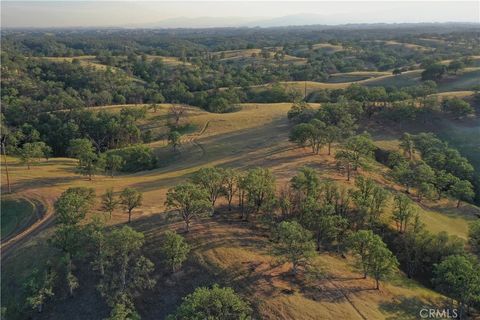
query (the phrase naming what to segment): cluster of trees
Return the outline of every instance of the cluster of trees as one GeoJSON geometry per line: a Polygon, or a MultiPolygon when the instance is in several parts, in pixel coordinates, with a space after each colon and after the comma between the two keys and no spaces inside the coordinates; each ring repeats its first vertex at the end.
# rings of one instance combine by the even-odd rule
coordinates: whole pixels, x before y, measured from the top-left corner
{"type": "Polygon", "coordinates": [[[337,103],[325,103],[318,111],[311,108],[305,103],[296,103],[288,113],[289,119],[294,122],[301,122],[291,128],[290,137],[290,141],[294,142],[301,147],[310,146],[313,153],[318,154],[322,147],[327,146],[329,156],[331,153],[331,147],[333,143],[339,143],[339,147],[335,154],[338,168],[346,173],[348,181],[353,173],[357,171],[359,167],[366,167],[368,163],[368,159],[372,157],[375,147],[368,133],[354,135],[359,117],[363,114],[362,106],[358,103],[347,103],[346,99],[342,99],[337,103]]]}
{"type": "Polygon", "coordinates": [[[203,168],[196,172],[188,183],[180,184],[168,190],[166,202],[166,206],[179,214],[184,222],[186,231],[189,231],[191,220],[200,217],[205,216],[214,212],[217,201],[220,197],[224,197],[227,203],[228,209],[231,210],[234,198],[238,198],[238,204],[241,210],[243,219],[248,220],[249,215],[253,213],[257,213],[270,207],[274,198],[275,192],[275,180],[273,176],[267,169],[259,168],[255,168],[243,173],[237,171],[232,169],[226,169],[214,167],[203,168]]]}
{"type": "Polygon", "coordinates": [[[445,195],[450,196],[458,200],[457,207],[460,206],[460,201],[473,201],[475,195],[474,188],[472,183],[473,179],[474,169],[467,159],[461,156],[457,150],[450,147],[446,143],[435,137],[435,135],[430,133],[423,133],[416,135],[405,133],[401,140],[400,146],[404,153],[404,155],[394,152],[390,153],[388,159],[388,164],[392,169],[392,175],[396,181],[402,184],[406,188],[406,192],[409,193],[411,188],[415,188],[419,200],[425,197],[434,199],[438,199],[445,195]],[[422,159],[417,159],[417,152],[422,159]]]}
{"type": "MultiPolygon", "coordinates": [[[[95,199],[94,189],[82,188],[70,188],[59,197],[55,204],[55,214],[56,228],[50,242],[53,247],[57,249],[57,253],[41,272],[36,268],[27,279],[25,284],[26,306],[41,312],[45,304],[55,296],[73,296],[77,288],[82,285],[76,275],[78,268],[87,268],[99,278],[98,290],[112,310],[110,319],[139,319],[132,300],[142,291],[153,287],[156,282],[153,278],[154,264],[141,253],[145,241],[143,234],[127,226],[107,230],[103,216],[94,215],[89,222],[85,223],[87,215],[90,215],[95,199]]],[[[161,247],[161,254],[166,266],[175,272],[186,259],[189,251],[189,246],[182,237],[173,232],[166,232],[161,247]]],[[[121,204],[129,215],[129,223],[132,210],[141,205],[142,194],[134,189],[125,188],[116,199],[111,188],[102,197],[102,212],[110,215],[121,204]]]]}
{"type": "Polygon", "coordinates": [[[26,143],[38,142],[42,141],[51,148],[52,156],[67,156],[71,139],[88,139],[93,143],[97,152],[103,152],[110,149],[121,148],[137,143],[143,142],[146,138],[136,123],[146,115],[146,108],[122,108],[120,113],[102,111],[94,112],[87,110],[80,110],[68,112],[44,113],[37,115],[29,113],[24,114],[29,118],[23,119],[15,119],[15,117],[8,117],[2,118],[3,125],[10,128],[6,140],[7,153],[14,153],[26,143]]]}
{"type": "Polygon", "coordinates": [[[325,103],[336,103],[346,98],[349,102],[357,102],[361,103],[364,115],[370,118],[376,115],[395,121],[408,121],[419,119],[425,122],[432,119],[432,115],[445,113],[449,114],[458,119],[474,114],[475,110],[472,106],[470,102],[459,98],[446,98],[440,101],[438,97],[431,95],[437,92],[437,86],[435,82],[431,80],[426,80],[419,85],[413,86],[407,86],[399,88],[391,87],[367,87],[356,84],[354,84],[344,89],[323,89],[313,92],[308,98],[309,101],[325,103]]]}
{"type": "Polygon", "coordinates": [[[471,61],[467,58],[463,59],[458,59],[450,61],[448,65],[433,61],[428,61],[428,64],[424,65],[425,69],[421,74],[422,80],[427,80],[440,81],[445,76],[450,73],[451,74],[457,74],[457,72],[465,68],[471,61]]]}

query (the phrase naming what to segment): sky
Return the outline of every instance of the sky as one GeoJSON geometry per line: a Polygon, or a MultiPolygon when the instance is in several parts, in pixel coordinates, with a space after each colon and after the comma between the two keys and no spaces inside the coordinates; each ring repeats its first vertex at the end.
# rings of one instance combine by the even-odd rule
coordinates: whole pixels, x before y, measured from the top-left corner
{"type": "MultiPolygon", "coordinates": [[[[199,1],[81,1],[1,1],[1,24],[3,28],[32,27],[40,28],[55,27],[142,27],[146,26],[175,27],[193,27],[205,25],[206,21],[213,26],[230,26],[256,24],[261,25],[261,21],[294,15],[304,15],[310,18],[304,20],[306,24],[316,23],[321,24],[373,23],[381,22],[390,23],[419,22],[473,22],[480,23],[480,1],[395,1],[391,0],[375,1],[244,1],[215,1],[211,2],[199,1]]],[[[298,20],[285,19],[285,25],[298,24],[298,20]]]]}

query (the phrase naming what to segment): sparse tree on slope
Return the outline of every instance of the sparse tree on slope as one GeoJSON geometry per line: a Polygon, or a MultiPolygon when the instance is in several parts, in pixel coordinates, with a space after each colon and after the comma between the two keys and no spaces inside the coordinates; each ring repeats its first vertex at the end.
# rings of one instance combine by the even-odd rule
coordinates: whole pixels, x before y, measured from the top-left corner
{"type": "Polygon", "coordinates": [[[414,215],[415,213],[412,202],[409,197],[402,194],[399,194],[394,197],[394,201],[395,205],[393,213],[392,218],[395,222],[397,227],[397,231],[403,234],[406,230],[410,220],[414,215]]]}
{"type": "Polygon", "coordinates": [[[136,293],[142,290],[149,289],[155,285],[155,280],[150,276],[154,270],[154,264],[140,253],[144,242],[144,234],[135,231],[127,226],[123,227],[112,231],[105,237],[104,258],[104,263],[105,271],[104,275],[101,279],[98,288],[101,294],[106,300],[109,305],[113,307],[118,303],[123,303],[132,299],[136,293]]]}
{"type": "Polygon", "coordinates": [[[171,231],[165,232],[163,242],[161,248],[161,253],[164,258],[165,263],[168,267],[172,269],[172,272],[176,272],[187,258],[188,254],[190,251],[190,247],[183,237],[171,231]]]}
{"type": "Polygon", "coordinates": [[[283,221],[278,225],[273,234],[273,238],[276,243],[275,248],[275,253],[285,259],[292,264],[292,274],[296,274],[300,265],[306,264],[311,257],[315,254],[315,245],[313,241],[311,232],[305,229],[298,223],[294,221],[293,222],[283,221]]]}
{"type": "Polygon", "coordinates": [[[165,203],[167,207],[176,211],[179,213],[184,221],[186,230],[188,233],[190,224],[192,218],[206,215],[212,212],[212,205],[207,192],[199,186],[189,183],[178,185],[168,190],[167,194],[167,198],[165,203]]]}
{"type": "Polygon", "coordinates": [[[212,204],[213,208],[217,199],[224,191],[224,178],[223,169],[212,167],[207,168],[203,168],[199,170],[194,174],[192,178],[192,182],[200,186],[206,190],[209,194],[209,198],[212,204]]]}
{"type": "Polygon", "coordinates": [[[365,133],[363,134],[354,136],[348,139],[342,146],[342,150],[337,151],[335,155],[338,165],[344,168],[347,174],[347,181],[349,181],[351,176],[351,172],[357,170],[357,168],[365,165],[365,158],[371,157],[372,153],[375,149],[375,147],[369,135],[365,133]]]}
{"type": "Polygon", "coordinates": [[[461,203],[461,201],[471,201],[475,195],[472,184],[469,181],[465,180],[459,180],[453,185],[449,191],[449,194],[458,200],[457,203],[457,208],[459,208],[461,203]]]}
{"type": "Polygon", "coordinates": [[[143,195],[137,190],[133,188],[125,188],[120,195],[120,202],[128,213],[129,218],[128,219],[128,223],[132,222],[131,221],[131,216],[133,209],[140,206],[142,203],[143,195]]]}
{"type": "Polygon", "coordinates": [[[108,213],[110,219],[112,218],[112,214],[118,206],[120,202],[117,198],[116,200],[114,193],[113,188],[108,188],[110,189],[107,189],[105,194],[102,197],[102,210],[108,213]]]}

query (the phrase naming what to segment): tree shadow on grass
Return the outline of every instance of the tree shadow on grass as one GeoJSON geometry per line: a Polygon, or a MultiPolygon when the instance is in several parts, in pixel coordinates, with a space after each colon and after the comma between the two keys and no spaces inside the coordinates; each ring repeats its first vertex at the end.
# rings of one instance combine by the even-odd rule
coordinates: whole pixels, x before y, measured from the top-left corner
{"type": "Polygon", "coordinates": [[[390,315],[386,318],[387,320],[420,319],[420,311],[423,309],[441,309],[448,308],[448,306],[439,303],[439,301],[427,300],[422,300],[418,298],[414,297],[403,297],[398,299],[393,299],[388,302],[382,302],[379,306],[381,311],[390,315]]]}

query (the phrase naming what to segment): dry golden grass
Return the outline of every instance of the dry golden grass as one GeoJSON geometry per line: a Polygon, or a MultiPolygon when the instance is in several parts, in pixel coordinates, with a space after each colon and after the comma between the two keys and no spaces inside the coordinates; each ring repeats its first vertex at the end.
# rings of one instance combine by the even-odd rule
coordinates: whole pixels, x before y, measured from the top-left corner
{"type": "Polygon", "coordinates": [[[342,51],[344,50],[343,46],[339,45],[334,45],[327,43],[317,43],[319,44],[314,44],[313,47],[314,50],[319,49],[327,49],[330,51],[335,52],[342,51]]]}
{"type": "MultiPolygon", "coordinates": [[[[15,159],[9,158],[12,190],[20,196],[40,198],[51,207],[56,197],[68,187],[77,186],[94,187],[99,197],[108,187],[114,187],[117,193],[127,186],[139,189],[144,195],[144,204],[134,211],[132,226],[146,234],[148,254],[158,260],[157,250],[162,232],[167,229],[182,230],[182,224],[177,221],[173,223],[165,220],[164,199],[168,188],[188,178],[190,174],[202,167],[215,165],[243,169],[258,166],[268,167],[277,178],[278,187],[284,185],[301,166],[308,165],[318,170],[323,178],[332,179],[348,187],[353,187],[353,181],[348,182],[335,168],[335,160],[322,149],[320,155],[314,155],[307,149],[298,148],[288,142],[289,125],[286,116],[290,103],[272,104],[243,104],[238,112],[223,114],[213,114],[190,106],[188,120],[196,129],[190,140],[186,140],[179,154],[174,154],[161,140],[150,144],[163,160],[170,161],[168,166],[149,171],[113,177],[97,176],[91,181],[74,173],[76,160],[60,158],[37,162],[29,171],[15,159]]],[[[234,286],[256,306],[261,316],[266,319],[391,319],[416,319],[419,305],[439,305],[441,297],[398,274],[391,280],[382,283],[380,291],[372,290],[374,284],[371,279],[360,279],[360,274],[353,270],[351,258],[344,259],[335,255],[320,254],[314,263],[323,270],[323,277],[312,278],[301,275],[295,281],[288,273],[289,265],[278,261],[271,255],[271,245],[265,232],[239,220],[237,212],[225,218],[208,218],[193,222],[191,232],[186,236],[193,249],[191,259],[201,266],[211,282],[222,281],[234,286]]],[[[421,216],[428,229],[435,232],[444,230],[464,238],[468,216],[448,201],[423,203],[421,216]]],[[[9,261],[5,273],[22,277],[32,262],[31,255],[36,251],[42,258],[50,255],[44,239],[53,231],[49,228],[23,244],[9,261]]],[[[149,126],[165,126],[169,104],[162,104],[156,113],[149,111],[142,125],[149,126]]],[[[401,188],[385,179],[386,168],[375,163],[370,171],[361,173],[394,190],[401,188]]],[[[127,222],[127,214],[118,209],[108,224],[120,224],[127,222]]],[[[390,139],[379,139],[378,144],[395,148],[397,142],[390,139]]],[[[2,189],[5,190],[4,168],[2,166],[2,189]]],[[[108,110],[118,111],[122,106],[108,106],[108,110]]]]}
{"type": "MultiPolygon", "coordinates": [[[[239,50],[234,50],[213,52],[212,55],[220,57],[222,55],[221,61],[227,61],[254,58],[262,60],[263,59],[260,55],[262,51],[261,49],[243,49],[239,50]]],[[[307,62],[307,59],[286,54],[282,61],[297,64],[303,64],[307,62]]],[[[275,52],[278,48],[270,48],[270,56],[269,60],[273,60],[275,52]]]]}
{"type": "Polygon", "coordinates": [[[406,48],[421,51],[425,51],[432,50],[432,48],[427,47],[415,44],[409,43],[405,43],[391,40],[389,41],[385,41],[383,42],[387,45],[396,46],[402,46],[406,48]]]}
{"type": "Polygon", "coordinates": [[[165,64],[171,66],[176,66],[180,65],[191,66],[191,63],[182,61],[177,57],[169,56],[151,55],[147,55],[147,61],[152,61],[156,59],[162,60],[161,61],[165,64]]]}
{"type": "MultiPolygon", "coordinates": [[[[101,64],[98,60],[97,61],[95,56],[93,56],[85,55],[85,56],[63,57],[36,57],[33,59],[49,60],[47,61],[56,62],[67,62],[71,63],[74,60],[79,60],[81,65],[86,67],[90,67],[94,68],[98,70],[105,71],[108,67],[107,65],[101,64]]],[[[113,72],[120,70],[114,67],[110,67],[110,68],[113,72]]]]}

